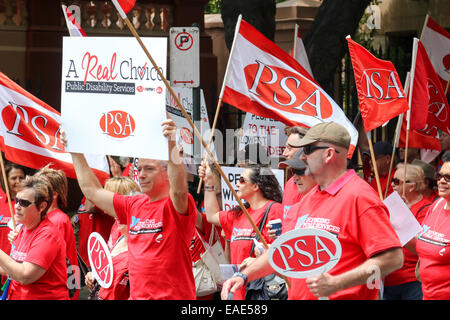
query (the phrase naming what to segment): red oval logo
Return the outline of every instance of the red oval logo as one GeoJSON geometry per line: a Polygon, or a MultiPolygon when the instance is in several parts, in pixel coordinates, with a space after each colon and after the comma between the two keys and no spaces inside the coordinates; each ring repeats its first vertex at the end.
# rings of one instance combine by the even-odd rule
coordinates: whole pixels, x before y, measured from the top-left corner
{"type": "Polygon", "coordinates": [[[1,115],[8,134],[12,134],[21,139],[36,146],[49,149],[53,152],[64,153],[64,146],[59,142],[60,123],[49,115],[45,114],[34,108],[20,105],[10,102],[11,104],[4,108],[1,115]]]}
{"type": "Polygon", "coordinates": [[[336,236],[326,231],[318,229],[297,229],[286,233],[282,235],[274,241],[269,250],[269,260],[274,270],[289,277],[298,278],[305,278],[328,271],[336,265],[340,258],[342,251],[341,246],[336,236]]]}
{"type": "Polygon", "coordinates": [[[188,128],[184,127],[183,126],[180,130],[180,135],[184,142],[188,144],[193,144],[193,134],[188,128]]]}
{"type": "Polygon", "coordinates": [[[112,284],[113,276],[113,271],[112,258],[106,243],[99,233],[94,232],[89,236],[88,243],[88,256],[92,271],[95,278],[99,283],[102,287],[107,288],[112,284]]]}
{"type": "Polygon", "coordinates": [[[135,129],[135,122],[132,116],[128,113],[124,111],[118,110],[114,110],[107,113],[103,113],[99,123],[101,129],[103,133],[111,137],[120,139],[128,137],[132,135],[135,129]]]}
{"type": "Polygon", "coordinates": [[[308,80],[300,75],[276,66],[269,66],[257,61],[259,63],[248,65],[244,68],[248,88],[251,93],[256,95],[264,102],[272,106],[284,111],[316,117],[320,115],[322,119],[326,119],[332,116],[333,108],[329,100],[318,86],[308,80]]]}

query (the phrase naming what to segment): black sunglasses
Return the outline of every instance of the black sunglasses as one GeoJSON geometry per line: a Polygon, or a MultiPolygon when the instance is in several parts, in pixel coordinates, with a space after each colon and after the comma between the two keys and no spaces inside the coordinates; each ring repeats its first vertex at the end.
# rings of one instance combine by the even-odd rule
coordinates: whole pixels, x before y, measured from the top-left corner
{"type": "Polygon", "coordinates": [[[295,175],[302,176],[305,174],[305,170],[307,169],[295,169],[293,168],[291,169],[293,174],[295,175]]]}
{"type": "Polygon", "coordinates": [[[242,185],[243,184],[247,182],[247,180],[242,176],[240,176],[239,181],[242,185]]]}
{"type": "MultiPolygon", "coordinates": [[[[398,185],[402,182],[404,182],[396,178],[393,178],[392,180],[393,184],[397,186],[398,185]]],[[[405,183],[410,183],[410,181],[406,180],[405,183]]]]}
{"type": "Polygon", "coordinates": [[[450,175],[446,174],[442,174],[438,173],[436,175],[436,181],[438,181],[442,179],[440,178],[444,178],[444,179],[446,183],[450,183],[450,175]]]}
{"type": "Polygon", "coordinates": [[[29,200],[23,199],[22,199],[15,197],[14,199],[15,203],[18,203],[21,207],[26,208],[30,206],[30,205],[36,203],[34,202],[30,202],[29,200]]]}
{"type": "MultiPolygon", "coordinates": [[[[309,155],[316,150],[322,149],[326,149],[331,148],[333,147],[327,146],[319,146],[307,145],[303,147],[303,152],[305,155],[309,155]]],[[[339,153],[339,150],[332,148],[337,152],[335,153],[339,153]]]]}

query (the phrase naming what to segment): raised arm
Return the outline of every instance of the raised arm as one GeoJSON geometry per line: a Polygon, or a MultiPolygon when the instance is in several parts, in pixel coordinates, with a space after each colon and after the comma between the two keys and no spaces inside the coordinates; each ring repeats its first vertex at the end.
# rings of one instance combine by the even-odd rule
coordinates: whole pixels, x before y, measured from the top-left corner
{"type": "Polygon", "coordinates": [[[175,123],[171,118],[162,122],[163,130],[163,134],[168,140],[168,144],[169,158],[167,171],[170,187],[170,197],[175,208],[181,215],[188,215],[188,189],[186,177],[185,167],[176,144],[176,130],[177,128],[175,123]]]}
{"type": "MultiPolygon", "coordinates": [[[[77,153],[70,153],[72,158],[73,163],[77,177],[78,183],[83,194],[99,208],[116,219],[117,216],[114,209],[113,198],[114,193],[103,189],[102,185],[89,166],[83,154],[77,153]]],[[[61,141],[65,147],[67,144],[67,139],[63,130],[61,130],[61,141]]]]}
{"type": "Polygon", "coordinates": [[[219,216],[219,212],[220,210],[215,190],[214,177],[211,169],[208,164],[203,163],[199,168],[199,177],[203,179],[204,183],[204,203],[206,216],[208,221],[216,226],[221,226],[219,216]]]}

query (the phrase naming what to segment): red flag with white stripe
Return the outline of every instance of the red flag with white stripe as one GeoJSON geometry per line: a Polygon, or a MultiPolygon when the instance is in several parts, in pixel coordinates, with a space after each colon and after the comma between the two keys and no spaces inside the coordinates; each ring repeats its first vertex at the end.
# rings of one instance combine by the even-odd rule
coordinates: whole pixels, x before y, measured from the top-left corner
{"type": "Polygon", "coordinates": [[[450,76],[450,33],[448,32],[435,21],[427,15],[426,19],[420,40],[425,48],[433,66],[440,79],[442,87],[445,89],[450,76]]]}
{"type": "Polygon", "coordinates": [[[228,72],[224,82],[222,100],[227,103],[247,112],[264,117],[275,119],[291,126],[299,125],[305,127],[311,127],[322,122],[336,122],[344,126],[348,131],[351,137],[351,147],[348,154],[351,156],[357,143],[358,133],[343,111],[324,90],[320,87],[303,67],[297,61],[245,21],[240,18],[236,27],[236,32],[227,67],[228,72]]]}
{"type": "MultiPolygon", "coordinates": [[[[35,97],[0,72],[0,146],[7,159],[13,162],[30,168],[39,169],[52,162],[53,168],[63,170],[68,177],[76,179],[71,157],[69,153],[65,152],[64,147],[59,140],[61,118],[60,113],[55,110],[44,102],[35,97]]],[[[88,163],[101,182],[109,177],[109,167],[105,156],[95,155],[85,155],[88,163]]]]}
{"type": "Polygon", "coordinates": [[[112,1],[119,13],[123,20],[124,19],[126,18],[126,14],[134,7],[136,0],[112,0],[112,1]]]}
{"type": "Polygon", "coordinates": [[[293,50],[292,54],[293,58],[297,60],[302,66],[311,76],[313,79],[313,75],[306,52],[300,33],[299,27],[296,23],[295,28],[295,34],[293,50]]]}
{"type": "Polygon", "coordinates": [[[66,23],[70,36],[86,36],[86,34],[79,24],[76,20],[74,16],[70,11],[65,5],[61,5],[62,7],[64,18],[65,16],[66,23]]]}

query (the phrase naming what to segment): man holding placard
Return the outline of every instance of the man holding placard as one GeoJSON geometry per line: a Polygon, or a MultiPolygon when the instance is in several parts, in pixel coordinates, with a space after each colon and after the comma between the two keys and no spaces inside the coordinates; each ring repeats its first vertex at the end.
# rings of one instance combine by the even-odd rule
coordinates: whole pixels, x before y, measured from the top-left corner
{"type": "MultiPolygon", "coordinates": [[[[347,170],[347,152],[350,145],[350,135],[344,127],[334,122],[327,122],[313,126],[300,141],[299,147],[303,147],[303,153],[300,159],[306,163],[307,169],[318,184],[297,204],[291,207],[289,213],[283,221],[282,230],[283,234],[291,230],[303,228],[321,229],[336,235],[342,249],[339,261],[330,271],[305,279],[291,279],[291,288],[289,292],[289,299],[313,299],[317,297],[328,297],[332,299],[376,299],[378,294],[377,281],[401,267],[403,263],[403,256],[400,242],[389,220],[389,213],[375,191],[352,170],[347,170]]],[[[229,293],[232,293],[246,282],[273,272],[268,262],[268,252],[250,264],[241,266],[241,276],[236,276],[228,280],[223,286],[222,297],[226,299],[229,293]]],[[[311,260],[319,256],[319,252],[326,251],[326,247],[317,242],[314,249],[316,256],[302,250],[304,256],[310,255],[311,260]]]]}
{"type": "MultiPolygon", "coordinates": [[[[188,190],[184,165],[180,158],[176,143],[176,126],[173,120],[166,120],[162,122],[164,136],[169,139],[168,145],[169,161],[163,161],[140,158],[138,162],[139,182],[143,195],[125,196],[105,190],[90,169],[82,153],[71,153],[79,184],[84,195],[105,212],[118,219],[120,224],[127,224],[128,228],[129,275],[130,285],[130,299],[149,299],[153,300],[168,299],[172,300],[185,299],[195,299],[196,295],[189,246],[194,232],[196,213],[195,203],[188,190]]],[[[66,141],[64,137],[62,142],[66,145],[66,141]]]]}

